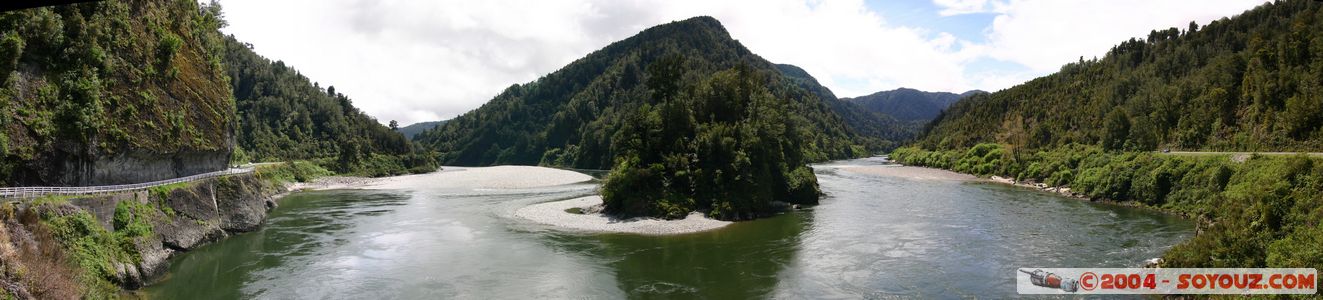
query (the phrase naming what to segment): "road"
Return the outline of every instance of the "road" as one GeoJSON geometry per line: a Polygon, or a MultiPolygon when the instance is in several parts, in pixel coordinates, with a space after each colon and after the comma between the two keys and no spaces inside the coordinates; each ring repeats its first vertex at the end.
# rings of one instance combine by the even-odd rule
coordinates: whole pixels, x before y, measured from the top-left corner
{"type": "Polygon", "coordinates": [[[31,199],[51,195],[62,196],[85,195],[96,195],[140,191],[154,187],[184,182],[188,182],[251,172],[260,164],[249,164],[239,167],[218,171],[171,179],[143,183],[99,186],[61,187],[12,187],[0,188],[0,199],[31,199]]]}

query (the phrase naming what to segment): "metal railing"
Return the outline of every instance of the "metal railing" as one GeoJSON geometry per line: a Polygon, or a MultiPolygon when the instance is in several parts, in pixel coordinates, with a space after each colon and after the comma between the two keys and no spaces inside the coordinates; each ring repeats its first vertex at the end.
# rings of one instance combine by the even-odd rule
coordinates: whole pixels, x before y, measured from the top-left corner
{"type": "Polygon", "coordinates": [[[0,188],[0,198],[31,199],[46,196],[96,195],[137,191],[145,190],[154,187],[213,178],[237,174],[251,173],[256,167],[246,167],[244,168],[236,168],[164,180],[142,183],[117,185],[74,187],[16,187],[0,188]]]}

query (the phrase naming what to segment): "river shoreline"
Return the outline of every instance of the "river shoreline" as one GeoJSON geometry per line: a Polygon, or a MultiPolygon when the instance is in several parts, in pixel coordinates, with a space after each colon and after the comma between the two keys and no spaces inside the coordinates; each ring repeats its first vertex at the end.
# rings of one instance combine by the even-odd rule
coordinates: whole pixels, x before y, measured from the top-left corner
{"type": "Polygon", "coordinates": [[[840,167],[838,169],[849,172],[870,175],[879,176],[898,177],[917,180],[963,181],[972,181],[980,179],[977,176],[934,168],[898,165],[884,165],[862,166],[840,167]]]}
{"type": "Polygon", "coordinates": [[[904,165],[888,160],[895,165],[860,166],[840,168],[841,170],[868,175],[898,177],[919,180],[981,181],[1007,185],[1050,193],[1068,198],[1090,202],[1149,210],[1186,219],[1193,218],[1186,214],[1143,204],[1135,201],[1117,201],[1109,199],[1093,198],[1063,186],[1056,187],[1033,181],[1018,181],[1013,178],[994,175],[987,178],[979,177],[975,175],[936,168],[904,165]]]}
{"type": "Polygon", "coordinates": [[[1102,198],[1096,198],[1090,197],[1084,194],[1072,191],[1069,187],[1061,186],[1055,187],[1032,181],[1018,181],[1008,177],[994,176],[989,177],[986,181],[1055,194],[1065,197],[1085,201],[1104,204],[1127,207],[1143,209],[1191,220],[1192,217],[1186,214],[1140,203],[1136,201],[1119,201],[1102,198]]]}

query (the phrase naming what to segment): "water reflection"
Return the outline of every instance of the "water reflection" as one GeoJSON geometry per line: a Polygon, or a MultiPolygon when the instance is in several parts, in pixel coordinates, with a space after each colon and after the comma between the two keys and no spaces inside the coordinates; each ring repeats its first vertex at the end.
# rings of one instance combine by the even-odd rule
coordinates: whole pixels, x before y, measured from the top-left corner
{"type": "Polygon", "coordinates": [[[782,278],[776,297],[848,298],[900,296],[909,297],[984,297],[992,295],[1012,296],[1015,292],[1013,272],[1019,267],[1136,267],[1145,259],[1158,256],[1173,244],[1189,237],[1191,225],[1188,221],[1143,210],[1096,204],[992,183],[924,180],[863,175],[839,170],[826,169],[818,172],[822,188],[830,194],[813,212],[815,220],[802,241],[803,252],[782,278]]]}
{"type": "Polygon", "coordinates": [[[273,280],[295,274],[270,272],[273,270],[288,270],[287,266],[311,267],[318,263],[310,258],[316,253],[348,243],[348,232],[353,224],[369,218],[379,218],[405,203],[410,196],[406,194],[383,192],[346,191],[342,192],[313,192],[296,194],[281,200],[281,208],[271,215],[263,229],[230,237],[223,242],[212,244],[173,259],[170,272],[162,283],[149,289],[149,295],[163,299],[233,299],[250,298],[281,287],[262,285],[273,280]],[[246,291],[240,287],[252,287],[246,291]]]}
{"type": "Polygon", "coordinates": [[[799,248],[799,239],[806,223],[811,221],[810,214],[787,214],[772,218],[734,224],[722,230],[671,236],[646,236],[625,234],[575,235],[557,235],[548,237],[549,244],[576,254],[586,255],[610,267],[615,275],[615,283],[622,292],[632,298],[741,299],[765,298],[775,290],[777,279],[784,267],[794,260],[799,248]]]}
{"type": "MultiPolygon", "coordinates": [[[[996,184],[914,180],[855,174],[827,166],[816,169],[826,196],[818,207],[761,220],[741,222],[716,231],[672,236],[652,236],[566,232],[512,217],[513,211],[528,204],[593,194],[594,183],[519,190],[442,190],[425,187],[398,191],[335,191],[299,193],[282,200],[263,230],[233,237],[175,258],[169,279],[144,293],[164,299],[327,299],[387,298],[410,299],[459,298],[475,299],[544,297],[557,298],[702,298],[711,299],[1015,296],[1013,271],[1018,267],[1131,267],[1188,237],[1193,227],[1188,221],[1136,209],[1100,205],[996,184]]],[[[877,165],[879,161],[849,161],[835,165],[877,165]]]]}

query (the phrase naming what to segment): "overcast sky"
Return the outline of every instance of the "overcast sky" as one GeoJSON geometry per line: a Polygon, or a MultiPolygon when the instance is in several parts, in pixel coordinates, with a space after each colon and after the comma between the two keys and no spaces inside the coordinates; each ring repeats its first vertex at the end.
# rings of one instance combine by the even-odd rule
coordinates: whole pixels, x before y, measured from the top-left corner
{"type": "Polygon", "coordinates": [[[934,91],[999,90],[1055,71],[1064,63],[1102,55],[1116,43],[1132,37],[1145,37],[1153,28],[1186,27],[1191,20],[1203,24],[1221,17],[1235,15],[1264,2],[1260,0],[930,0],[897,1],[711,0],[283,0],[221,0],[228,26],[223,31],[253,45],[256,52],[274,60],[284,61],[324,87],[331,85],[354,100],[355,105],[384,123],[396,119],[402,124],[451,118],[480,106],[510,84],[529,82],[614,41],[626,38],[650,26],[707,14],[722,22],[734,38],[771,62],[800,65],[839,96],[850,97],[903,87],[934,91]]]}

